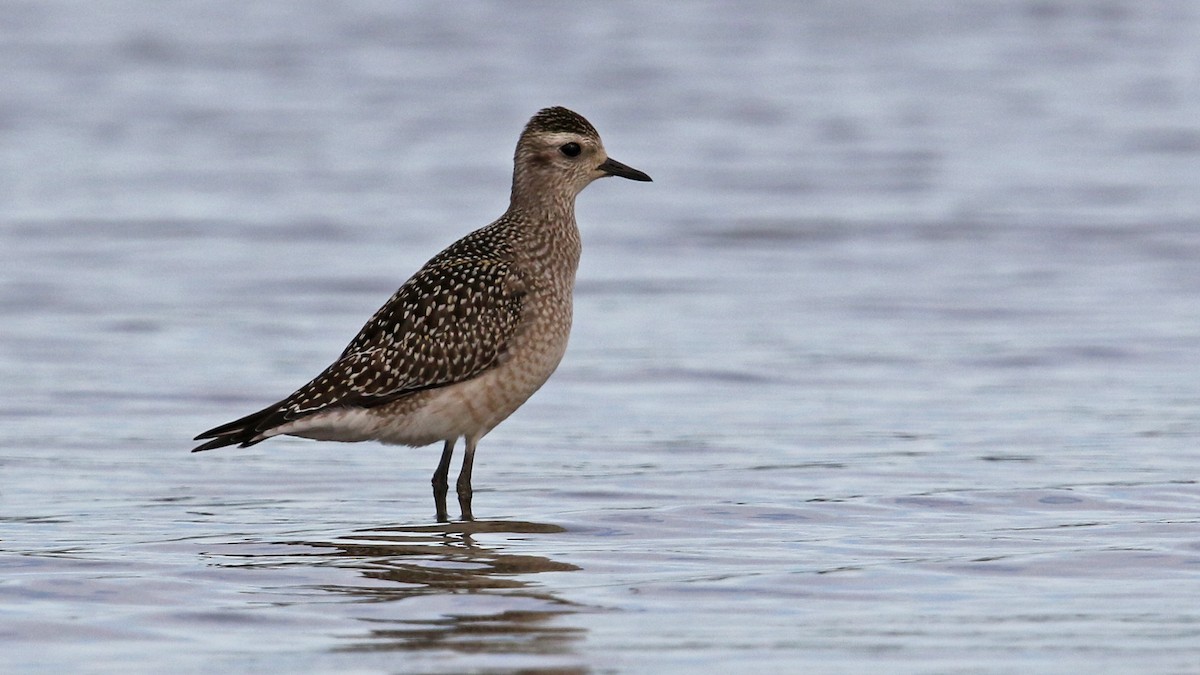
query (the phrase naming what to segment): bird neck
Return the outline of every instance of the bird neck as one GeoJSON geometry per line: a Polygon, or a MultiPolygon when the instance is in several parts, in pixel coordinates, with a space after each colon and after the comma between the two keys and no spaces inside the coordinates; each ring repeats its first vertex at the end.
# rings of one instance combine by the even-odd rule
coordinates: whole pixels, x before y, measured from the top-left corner
{"type": "Polygon", "coordinates": [[[575,218],[575,194],[561,189],[548,189],[543,181],[518,171],[514,173],[509,209],[509,214],[520,214],[522,220],[528,222],[541,234],[550,238],[560,238],[566,236],[578,237],[575,218]]]}
{"type": "Polygon", "coordinates": [[[575,195],[560,189],[547,189],[546,185],[535,177],[526,176],[520,173],[514,173],[510,201],[510,210],[518,210],[528,213],[536,213],[553,214],[557,216],[565,216],[573,220],[574,212],[575,195]]]}
{"type": "Polygon", "coordinates": [[[506,215],[507,219],[515,225],[514,235],[520,243],[516,248],[517,264],[530,274],[530,279],[536,279],[538,283],[548,283],[562,291],[569,294],[579,262],[581,253],[581,239],[574,215],[574,200],[537,204],[533,208],[513,202],[506,215]]]}

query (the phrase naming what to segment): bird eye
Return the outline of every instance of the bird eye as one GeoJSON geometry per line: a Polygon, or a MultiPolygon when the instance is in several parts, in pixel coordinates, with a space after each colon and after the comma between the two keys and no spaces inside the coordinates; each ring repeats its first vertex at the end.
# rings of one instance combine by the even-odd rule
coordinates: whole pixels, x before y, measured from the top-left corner
{"type": "Polygon", "coordinates": [[[559,150],[562,154],[569,157],[577,157],[581,152],[581,148],[579,144],[574,142],[570,142],[560,146],[559,150]]]}

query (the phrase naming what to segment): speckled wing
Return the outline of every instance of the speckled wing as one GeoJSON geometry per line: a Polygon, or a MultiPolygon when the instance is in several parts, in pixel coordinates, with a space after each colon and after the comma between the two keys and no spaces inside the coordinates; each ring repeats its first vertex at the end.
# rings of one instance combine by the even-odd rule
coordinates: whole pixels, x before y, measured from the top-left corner
{"type": "Polygon", "coordinates": [[[498,237],[492,226],[468,235],[435,257],[396,291],[365,325],[334,363],[283,401],[258,412],[205,432],[196,438],[216,438],[197,450],[238,443],[245,445],[256,443],[260,434],[282,424],[337,406],[374,407],[410,394],[470,379],[500,364],[521,317],[523,286],[513,274],[509,247],[498,237]]]}

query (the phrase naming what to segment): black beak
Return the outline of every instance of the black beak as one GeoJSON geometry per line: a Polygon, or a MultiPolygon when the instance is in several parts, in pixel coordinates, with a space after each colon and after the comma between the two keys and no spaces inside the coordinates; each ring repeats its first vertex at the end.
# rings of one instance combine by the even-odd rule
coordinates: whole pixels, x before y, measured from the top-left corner
{"type": "Polygon", "coordinates": [[[651,177],[643,172],[628,166],[610,158],[609,158],[596,168],[610,175],[617,176],[637,181],[648,182],[652,181],[651,177]]]}

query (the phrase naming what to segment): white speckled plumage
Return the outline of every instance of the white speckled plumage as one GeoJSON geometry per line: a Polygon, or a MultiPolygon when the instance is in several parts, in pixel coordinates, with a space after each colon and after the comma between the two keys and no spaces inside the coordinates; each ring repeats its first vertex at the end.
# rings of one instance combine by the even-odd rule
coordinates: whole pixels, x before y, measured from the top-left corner
{"type": "Polygon", "coordinates": [[[385,443],[417,446],[443,441],[446,447],[433,484],[445,483],[446,466],[456,439],[465,437],[467,446],[458,491],[469,495],[471,464],[476,443],[537,391],[557,367],[565,351],[571,325],[573,287],[580,254],[580,239],[574,216],[574,199],[593,180],[612,174],[646,182],[650,177],[608,158],[596,130],[583,117],[564,108],[546,108],[530,119],[517,144],[510,208],[498,220],[463,237],[430,260],[375,313],[333,364],[290,396],[255,413],[202,433],[196,439],[210,439],[194,451],[233,445],[247,446],[281,434],[336,441],[378,440],[385,443]]]}

